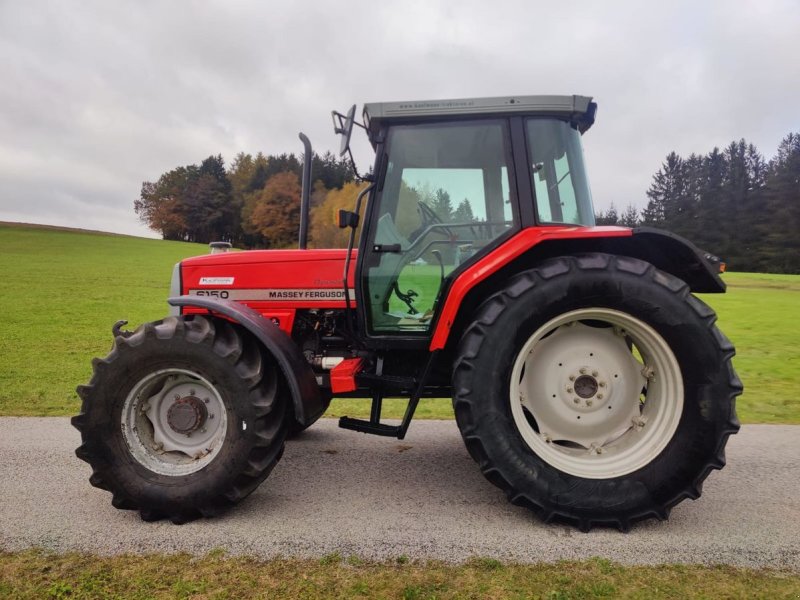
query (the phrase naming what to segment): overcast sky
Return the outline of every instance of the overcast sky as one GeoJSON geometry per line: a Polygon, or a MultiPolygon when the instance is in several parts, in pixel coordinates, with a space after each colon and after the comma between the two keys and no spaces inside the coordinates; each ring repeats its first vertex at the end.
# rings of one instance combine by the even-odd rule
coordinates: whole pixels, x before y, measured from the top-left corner
{"type": "MultiPolygon", "coordinates": [[[[221,153],[228,162],[239,152],[300,152],[297,131],[308,133],[317,152],[338,147],[330,125],[330,111],[363,102],[504,95],[575,93],[594,96],[599,105],[597,122],[583,139],[596,207],[643,205],[649,181],[668,151],[703,153],[744,136],[769,157],[785,134],[800,130],[800,1],[585,2],[539,1],[269,2],[32,1],[0,0],[0,220],[52,224],[152,236],[132,211],[142,183],[178,165],[197,163],[210,154],[221,153]]],[[[356,156],[365,171],[371,158],[363,142],[356,156]]]]}

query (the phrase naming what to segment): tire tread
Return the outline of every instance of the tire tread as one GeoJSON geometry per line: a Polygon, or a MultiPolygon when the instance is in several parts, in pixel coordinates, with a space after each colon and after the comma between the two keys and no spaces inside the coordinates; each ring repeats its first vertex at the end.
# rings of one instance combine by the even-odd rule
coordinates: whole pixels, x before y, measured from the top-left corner
{"type": "Polygon", "coordinates": [[[82,401],[81,413],[71,418],[71,423],[82,434],[82,443],[75,451],[77,457],[86,462],[93,468],[89,481],[95,487],[112,492],[112,506],[123,510],[138,510],[143,521],[169,520],[175,524],[183,524],[201,517],[216,516],[225,509],[243,500],[268,476],[282,455],[286,434],[283,417],[269,419],[276,405],[286,399],[279,397],[283,389],[277,382],[280,373],[268,356],[264,356],[255,343],[245,344],[244,335],[238,328],[224,321],[198,316],[186,318],[169,317],[157,322],[144,324],[131,333],[115,336],[113,349],[107,357],[92,359],[93,373],[90,382],[76,389],[82,401]],[[255,408],[254,433],[257,440],[250,450],[245,462],[246,467],[238,474],[230,488],[193,505],[191,498],[185,504],[167,511],[142,505],[123,489],[115,489],[108,474],[111,467],[100,448],[94,444],[90,423],[94,416],[103,405],[104,399],[96,396],[97,384],[112,372],[116,358],[122,353],[130,352],[149,338],[169,340],[180,336],[190,343],[207,345],[210,352],[233,365],[236,372],[247,384],[250,391],[249,403],[255,408]]]}
{"type": "Polygon", "coordinates": [[[701,495],[703,482],[713,470],[722,468],[725,464],[725,447],[728,437],[740,430],[735,410],[735,398],[742,393],[742,385],[732,366],[731,360],[735,353],[733,345],[716,326],[716,315],[712,309],[691,294],[688,285],[676,277],[656,269],[652,264],[633,258],[598,253],[589,255],[567,256],[550,259],[533,270],[523,272],[510,278],[505,287],[488,298],[481,306],[475,319],[463,332],[453,370],[453,404],[456,418],[468,451],[488,480],[503,491],[513,504],[527,507],[547,523],[553,520],[570,522],[584,532],[596,526],[611,526],[623,532],[629,531],[632,525],[648,518],[667,519],[671,508],[686,498],[696,499],[701,495]],[[610,519],[601,516],[577,517],[557,510],[545,509],[536,501],[512,487],[511,478],[504,474],[503,465],[492,463],[479,435],[475,416],[478,412],[476,407],[482,400],[471,393],[469,380],[480,368],[476,362],[483,342],[491,333],[506,306],[532,288],[553,278],[573,272],[585,272],[599,269],[618,270],[646,279],[660,286],[689,306],[699,316],[711,335],[724,362],[723,368],[729,373],[725,403],[729,408],[729,417],[721,430],[716,452],[700,470],[700,475],[684,489],[662,505],[647,507],[636,513],[610,519]]]}

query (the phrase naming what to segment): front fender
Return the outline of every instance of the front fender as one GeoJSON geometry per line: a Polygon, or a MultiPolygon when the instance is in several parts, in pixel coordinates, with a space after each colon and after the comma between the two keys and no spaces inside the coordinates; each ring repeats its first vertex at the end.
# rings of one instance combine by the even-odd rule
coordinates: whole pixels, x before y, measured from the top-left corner
{"type": "Polygon", "coordinates": [[[170,305],[176,307],[193,307],[205,309],[211,312],[225,316],[242,326],[255,336],[263,346],[276,360],[290,388],[296,421],[304,426],[312,423],[324,412],[325,408],[314,373],[299,348],[286,333],[282,331],[273,323],[251,308],[234,301],[194,296],[178,296],[166,300],[170,305]]]}

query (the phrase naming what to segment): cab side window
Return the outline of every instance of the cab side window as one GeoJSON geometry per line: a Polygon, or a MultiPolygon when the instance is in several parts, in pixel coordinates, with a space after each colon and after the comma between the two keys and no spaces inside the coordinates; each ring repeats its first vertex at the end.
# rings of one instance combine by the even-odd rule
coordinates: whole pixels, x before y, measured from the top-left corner
{"type": "Polygon", "coordinates": [[[397,250],[381,254],[376,266],[366,269],[372,331],[380,332],[391,331],[428,332],[443,278],[517,223],[516,203],[511,196],[509,135],[504,121],[488,120],[479,122],[402,126],[391,128],[387,142],[388,166],[380,199],[380,208],[372,244],[368,248],[390,248],[397,250]]]}

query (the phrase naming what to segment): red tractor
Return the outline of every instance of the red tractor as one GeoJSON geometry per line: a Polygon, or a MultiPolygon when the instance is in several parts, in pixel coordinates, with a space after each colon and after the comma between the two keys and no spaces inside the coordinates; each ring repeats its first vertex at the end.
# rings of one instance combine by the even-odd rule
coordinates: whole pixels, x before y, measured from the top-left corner
{"type": "Polygon", "coordinates": [[[269,474],[282,455],[286,438],[315,423],[335,396],[372,399],[370,420],[343,417],[338,424],[345,429],[403,439],[420,398],[452,397],[456,420],[469,452],[489,481],[503,490],[512,503],[528,507],[542,519],[571,523],[583,530],[602,524],[627,530],[633,522],[652,517],[665,520],[671,508],[685,498],[697,498],[709,471],[723,467],[726,438],[739,429],[733,402],[743,388],[731,364],[734,348],[715,325],[715,313],[692,293],[724,293],[720,261],[677,236],[649,228],[596,227],[580,139],[594,122],[597,104],[582,96],[524,96],[499,98],[366,104],[362,123],[355,123],[355,105],[347,115],[332,113],[345,155],[354,124],[364,129],[375,152],[375,165],[352,211],[339,211],[340,226],[351,229],[348,249],[306,249],[311,149],[306,137],[299,249],[216,253],[181,261],[173,271],[170,316],[127,332],[115,324],[113,349],[105,359],[95,359],[91,383],[78,388],[83,410],[72,421],[83,436],[77,455],[92,466],[91,484],[112,493],[115,508],[138,510],[144,520],[167,518],[177,523],[215,515],[247,497],[269,474]],[[408,397],[406,414],[398,426],[380,421],[383,397],[408,397]]]}

